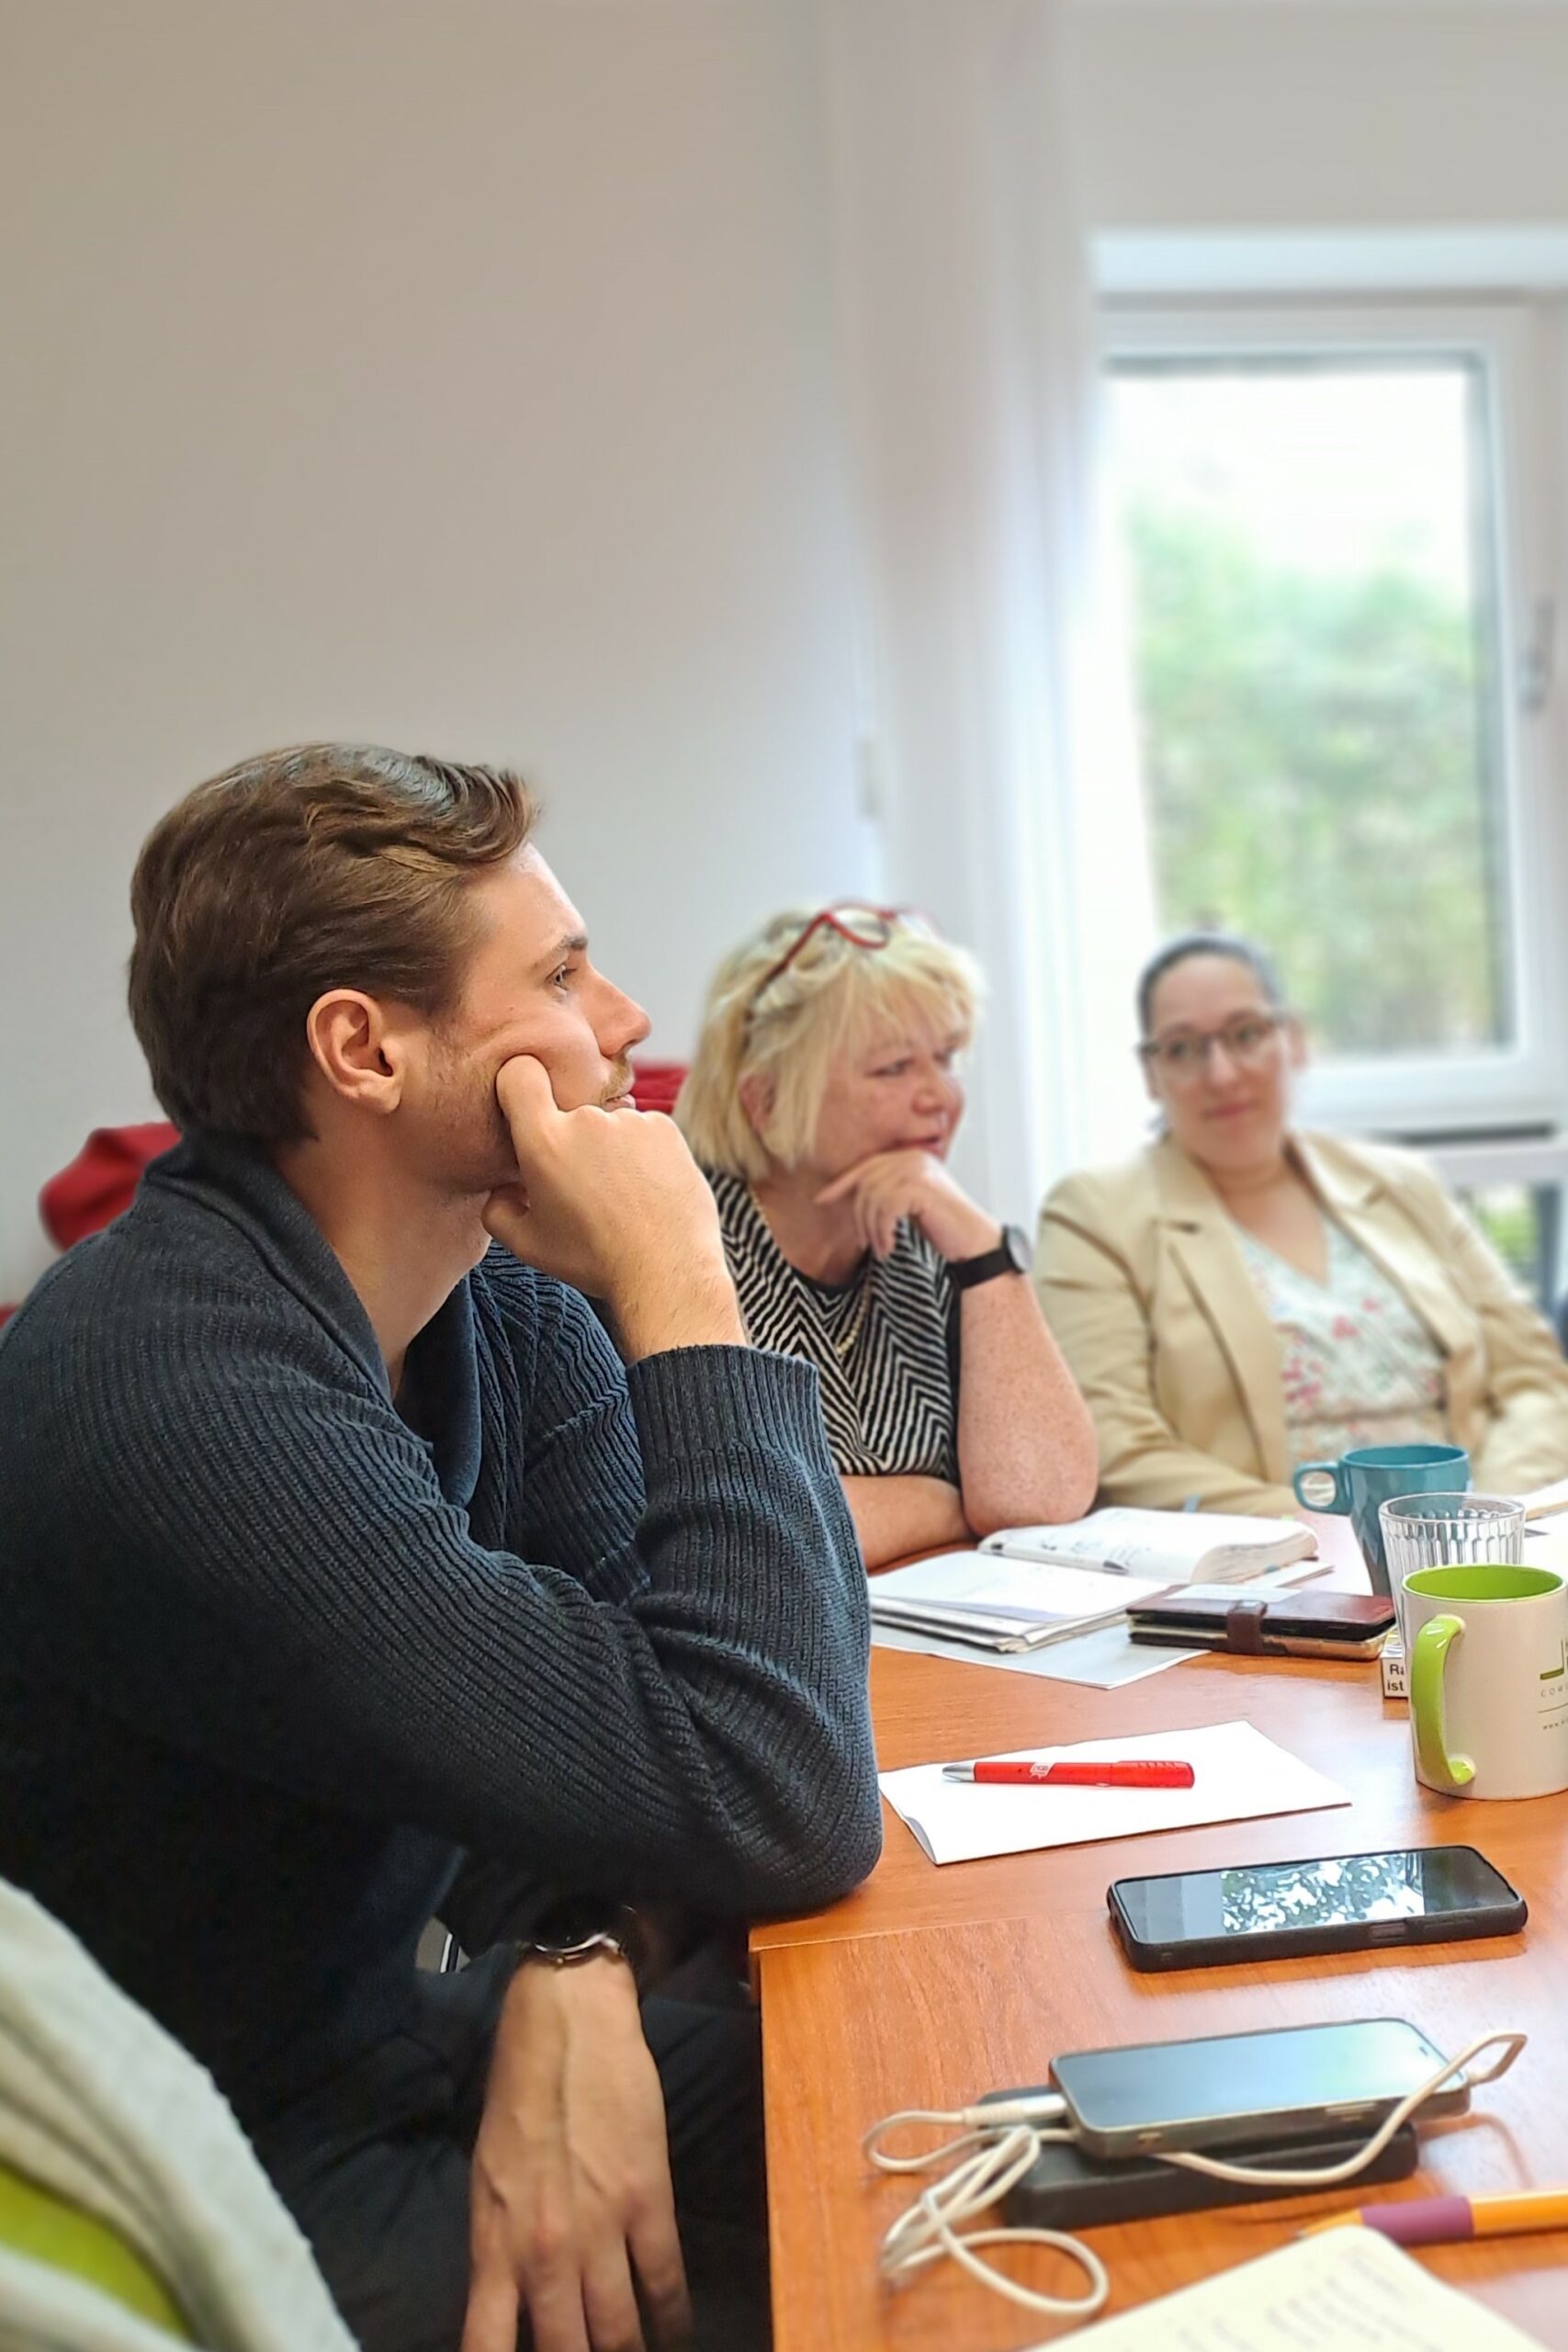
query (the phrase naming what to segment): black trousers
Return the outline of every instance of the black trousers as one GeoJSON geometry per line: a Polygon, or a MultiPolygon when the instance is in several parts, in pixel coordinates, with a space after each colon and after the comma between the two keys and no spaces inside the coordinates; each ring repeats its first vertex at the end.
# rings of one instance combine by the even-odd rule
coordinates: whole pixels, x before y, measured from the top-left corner
{"type": "MultiPolygon", "coordinates": [[[[480,2116],[495,2026],[513,1962],[511,1951],[494,1951],[457,1973],[420,1978],[421,2008],[412,2029],[384,2043],[255,2137],[262,2161],[310,2243],[345,2322],[366,2352],[458,2352],[468,2286],[469,2163],[480,2116]]],[[[694,2302],[699,2352],[765,2352],[769,2340],[758,2019],[745,2007],[711,2007],[653,1996],[643,2006],[643,2027],[663,2084],[678,2220],[694,2302]]]]}

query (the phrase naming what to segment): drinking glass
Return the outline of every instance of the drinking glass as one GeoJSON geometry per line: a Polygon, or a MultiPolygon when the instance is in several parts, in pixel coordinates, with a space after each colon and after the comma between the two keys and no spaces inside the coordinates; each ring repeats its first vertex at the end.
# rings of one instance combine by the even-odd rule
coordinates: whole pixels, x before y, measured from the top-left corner
{"type": "Polygon", "coordinates": [[[1526,1515],[1524,1503],[1510,1498],[1470,1493],[1428,1492],[1392,1498],[1381,1505],[1379,1514],[1392,1590],[1404,1637],[1404,1578],[1423,1568],[1523,1563],[1526,1515]]]}

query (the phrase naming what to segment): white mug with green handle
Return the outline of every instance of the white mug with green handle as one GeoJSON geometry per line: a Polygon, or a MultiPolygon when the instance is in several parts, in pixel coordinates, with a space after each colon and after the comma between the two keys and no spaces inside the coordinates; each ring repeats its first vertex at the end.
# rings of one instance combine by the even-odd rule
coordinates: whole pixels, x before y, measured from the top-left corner
{"type": "Polygon", "coordinates": [[[1509,1563],[1421,1569],[1404,1578],[1404,1631],[1416,1776],[1423,1784],[1440,1792],[1483,1799],[1528,1798],[1568,1790],[1568,1585],[1556,1573],[1509,1563]]]}

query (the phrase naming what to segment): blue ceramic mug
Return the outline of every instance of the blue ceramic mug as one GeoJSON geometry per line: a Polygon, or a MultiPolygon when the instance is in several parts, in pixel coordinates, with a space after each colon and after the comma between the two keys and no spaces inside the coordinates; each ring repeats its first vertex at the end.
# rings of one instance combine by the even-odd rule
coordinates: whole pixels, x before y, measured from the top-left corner
{"type": "Polygon", "coordinates": [[[1298,1500],[1307,1509],[1350,1516],[1374,1592],[1387,1596],[1391,1589],[1378,1511],[1382,1502],[1421,1492],[1465,1492],[1472,1477],[1466,1450],[1451,1444],[1411,1443],[1349,1450],[1337,1460],[1306,1463],[1293,1472],[1292,1484],[1298,1500]],[[1333,1481],[1332,1499],[1314,1502],[1303,1491],[1303,1481],[1318,1475],[1333,1481]]]}

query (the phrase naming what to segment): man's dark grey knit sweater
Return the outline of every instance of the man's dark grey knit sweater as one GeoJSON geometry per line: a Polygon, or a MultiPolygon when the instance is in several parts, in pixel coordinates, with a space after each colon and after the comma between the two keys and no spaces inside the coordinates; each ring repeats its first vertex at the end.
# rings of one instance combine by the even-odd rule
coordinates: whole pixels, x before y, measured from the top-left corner
{"type": "Polygon", "coordinates": [[[866,1702],[867,1617],[863,1575],[807,1365],[739,1349],[680,1350],[623,1370],[584,1301],[494,1250],[414,1342],[407,1361],[417,1432],[394,1408],[371,1327],[334,1254],[271,1165],[243,1144],[204,1137],[153,1165],[131,1210],[48,1274],[0,1339],[0,1873],[33,1892],[213,2073],[253,2128],[399,2021],[410,1995],[414,1941],[469,1850],[562,1887],[662,1894],[729,1913],[816,1904],[849,1889],[876,1859],[880,1822],[866,1702]]]}

